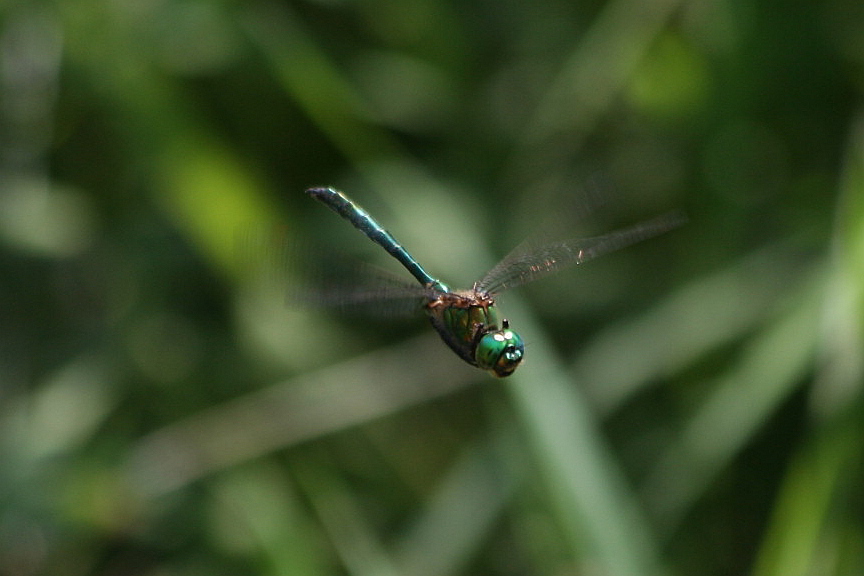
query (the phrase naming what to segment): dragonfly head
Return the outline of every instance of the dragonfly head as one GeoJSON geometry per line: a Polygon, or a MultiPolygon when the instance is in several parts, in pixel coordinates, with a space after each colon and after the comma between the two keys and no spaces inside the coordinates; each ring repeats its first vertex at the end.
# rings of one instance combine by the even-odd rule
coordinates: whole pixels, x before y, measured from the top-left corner
{"type": "Polygon", "coordinates": [[[509,328],[509,323],[505,318],[502,322],[502,329],[488,332],[481,337],[475,349],[475,360],[480,368],[491,371],[495,376],[506,377],[513,373],[520,363],[524,354],[524,345],[520,336],[509,328]]]}

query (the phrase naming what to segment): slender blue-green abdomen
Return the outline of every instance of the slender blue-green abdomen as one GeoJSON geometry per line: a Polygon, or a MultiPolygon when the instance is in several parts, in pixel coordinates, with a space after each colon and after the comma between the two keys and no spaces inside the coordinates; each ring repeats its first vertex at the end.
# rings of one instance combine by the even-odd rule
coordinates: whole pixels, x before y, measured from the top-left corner
{"type": "Polygon", "coordinates": [[[446,286],[436,279],[430,276],[425,270],[396,240],[392,235],[379,224],[364,210],[340,192],[332,188],[310,188],[306,193],[321,201],[348,221],[369,238],[381,246],[401,263],[422,285],[427,286],[443,291],[449,291],[446,286]]]}

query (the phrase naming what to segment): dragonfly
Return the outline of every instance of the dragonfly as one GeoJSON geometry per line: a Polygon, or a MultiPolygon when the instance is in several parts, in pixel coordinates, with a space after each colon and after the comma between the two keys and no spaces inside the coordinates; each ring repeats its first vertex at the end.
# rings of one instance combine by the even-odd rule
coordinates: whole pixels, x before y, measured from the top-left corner
{"type": "Polygon", "coordinates": [[[570,265],[581,264],[599,256],[667,232],[683,224],[685,218],[679,214],[670,214],[604,235],[590,238],[564,240],[534,247],[522,243],[468,289],[455,289],[429,274],[403,246],[367,212],[342,192],[330,187],[317,187],[306,190],[307,194],[329,207],[396,259],[419,283],[416,294],[421,298],[422,306],[432,325],[446,345],[464,361],[497,377],[511,376],[522,362],[525,354],[524,341],[518,333],[511,329],[509,321],[500,316],[495,298],[503,291],[526,283],[570,265]]]}

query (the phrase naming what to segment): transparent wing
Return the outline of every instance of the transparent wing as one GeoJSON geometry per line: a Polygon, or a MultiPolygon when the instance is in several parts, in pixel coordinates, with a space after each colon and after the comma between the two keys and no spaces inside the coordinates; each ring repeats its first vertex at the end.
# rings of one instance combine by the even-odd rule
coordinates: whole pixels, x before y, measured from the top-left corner
{"type": "Polygon", "coordinates": [[[311,306],[321,306],[337,308],[349,312],[380,316],[404,316],[417,313],[426,302],[436,297],[437,291],[422,286],[412,279],[403,278],[370,264],[341,261],[337,264],[331,263],[324,268],[309,271],[306,283],[286,287],[286,299],[289,304],[311,306]]]}
{"type": "Polygon", "coordinates": [[[533,281],[542,276],[559,270],[567,266],[586,262],[601,255],[615,251],[674,229],[686,223],[687,219],[683,214],[673,213],[624,229],[593,238],[564,240],[538,246],[535,242],[527,241],[519,245],[484,276],[476,285],[476,289],[493,294],[533,281]]]}
{"type": "Polygon", "coordinates": [[[336,308],[365,315],[392,316],[404,316],[418,312],[424,303],[437,295],[437,291],[422,286],[411,278],[404,278],[379,267],[330,254],[316,246],[297,241],[291,234],[282,229],[265,230],[255,229],[238,232],[235,244],[248,273],[265,279],[284,293],[287,305],[336,308]]]}

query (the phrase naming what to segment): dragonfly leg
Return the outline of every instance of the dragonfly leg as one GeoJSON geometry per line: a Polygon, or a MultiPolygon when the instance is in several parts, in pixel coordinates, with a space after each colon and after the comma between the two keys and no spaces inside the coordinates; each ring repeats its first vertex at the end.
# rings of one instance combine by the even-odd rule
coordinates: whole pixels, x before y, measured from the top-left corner
{"type": "Polygon", "coordinates": [[[484,329],[487,328],[487,325],[480,323],[474,323],[472,330],[472,348],[477,345],[482,337],[486,334],[487,330],[484,329]]]}

